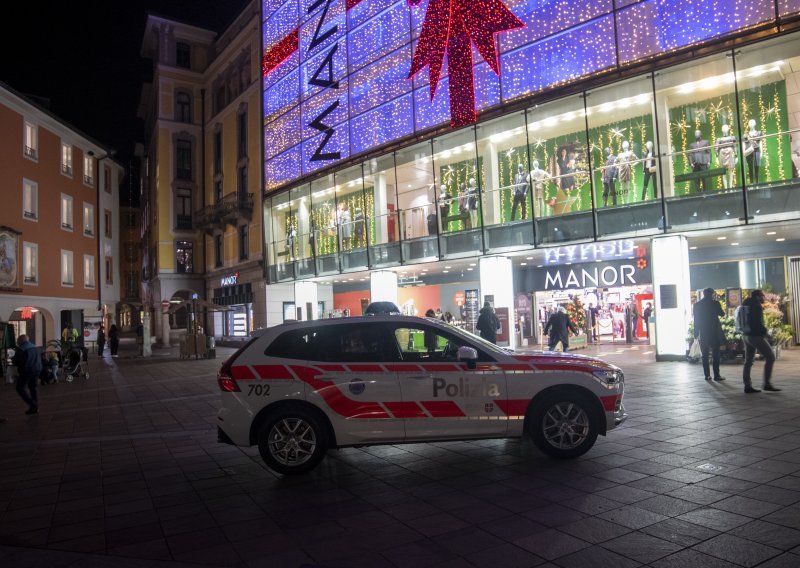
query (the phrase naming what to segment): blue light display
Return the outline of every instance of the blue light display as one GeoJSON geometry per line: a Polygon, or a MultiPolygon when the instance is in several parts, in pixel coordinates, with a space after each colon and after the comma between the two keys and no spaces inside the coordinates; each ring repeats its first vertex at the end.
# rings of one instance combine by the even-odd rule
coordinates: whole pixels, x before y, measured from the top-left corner
{"type": "MultiPolygon", "coordinates": [[[[278,188],[307,173],[427,129],[447,124],[450,119],[449,80],[445,63],[435,96],[431,101],[427,66],[410,79],[409,72],[430,1],[424,0],[412,7],[407,0],[262,0],[265,58],[282,41],[297,31],[294,53],[272,52],[270,61],[281,62],[268,68],[264,77],[265,179],[267,189],[278,188]]],[[[526,26],[496,34],[500,66],[499,77],[472,47],[475,107],[479,112],[557,86],[697,43],[716,39],[775,19],[779,15],[800,12],[799,0],[619,0],[507,0],[504,4],[526,26]]]]}

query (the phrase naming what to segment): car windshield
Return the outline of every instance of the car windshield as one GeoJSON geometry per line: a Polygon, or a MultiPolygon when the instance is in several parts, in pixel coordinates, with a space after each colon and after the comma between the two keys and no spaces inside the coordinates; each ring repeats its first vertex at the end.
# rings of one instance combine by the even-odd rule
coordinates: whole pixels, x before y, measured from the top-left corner
{"type": "Polygon", "coordinates": [[[485,350],[497,354],[507,354],[510,349],[505,349],[494,344],[471,332],[456,327],[448,326],[448,331],[454,334],[459,335],[467,339],[471,342],[479,344],[480,347],[485,350]]]}

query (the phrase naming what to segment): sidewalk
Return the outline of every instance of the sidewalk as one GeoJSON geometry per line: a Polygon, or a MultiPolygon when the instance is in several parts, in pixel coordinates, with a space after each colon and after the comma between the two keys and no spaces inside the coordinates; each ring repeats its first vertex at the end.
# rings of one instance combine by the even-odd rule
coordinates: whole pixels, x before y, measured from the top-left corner
{"type": "MultiPolygon", "coordinates": [[[[178,348],[155,349],[153,358],[138,358],[133,340],[122,343],[119,358],[90,358],[91,379],[41,387],[41,414],[28,417],[11,384],[0,390],[0,415],[9,418],[0,428],[0,563],[5,566],[159,567],[197,565],[249,567],[455,567],[459,566],[626,567],[731,566],[797,567],[800,560],[800,349],[784,351],[776,364],[774,382],[783,392],[746,395],[742,393],[741,365],[723,365],[724,383],[705,382],[699,364],[655,362],[650,345],[592,346],[577,353],[600,356],[625,370],[627,422],[578,460],[559,462],[542,456],[527,439],[382,446],[331,451],[321,466],[308,476],[281,478],[265,468],[255,448],[241,449],[216,443],[216,413],[219,397],[214,374],[231,349],[218,347],[216,360],[178,360],[178,348]]],[[[759,384],[763,365],[757,362],[753,375],[759,384]]]]}

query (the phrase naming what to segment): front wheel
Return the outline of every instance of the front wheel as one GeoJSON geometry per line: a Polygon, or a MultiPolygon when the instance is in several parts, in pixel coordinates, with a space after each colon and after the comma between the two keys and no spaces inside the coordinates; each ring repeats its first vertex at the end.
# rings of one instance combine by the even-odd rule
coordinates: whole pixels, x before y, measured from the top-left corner
{"type": "Polygon", "coordinates": [[[590,401],[585,396],[571,392],[549,394],[535,405],[529,427],[529,431],[533,441],[540,450],[553,457],[565,459],[577,457],[587,452],[594,444],[598,435],[598,428],[592,413],[590,401]]]}
{"type": "Polygon", "coordinates": [[[289,475],[305,473],[316,467],[324,457],[328,445],[326,433],[320,421],[313,413],[301,408],[296,409],[283,409],[270,416],[259,432],[258,445],[262,458],[269,467],[279,473],[289,475]]]}

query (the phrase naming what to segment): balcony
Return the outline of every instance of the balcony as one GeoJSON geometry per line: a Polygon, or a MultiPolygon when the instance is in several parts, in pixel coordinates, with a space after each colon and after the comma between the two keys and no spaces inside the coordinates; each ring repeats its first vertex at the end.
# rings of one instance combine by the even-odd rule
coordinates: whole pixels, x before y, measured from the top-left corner
{"type": "Polygon", "coordinates": [[[25,148],[25,156],[32,159],[37,159],[37,149],[26,145],[25,148]]]}
{"type": "Polygon", "coordinates": [[[184,214],[176,214],[176,224],[175,228],[179,230],[193,230],[193,219],[191,214],[188,215],[184,214]]]}
{"type": "Polygon", "coordinates": [[[207,206],[195,212],[196,223],[195,226],[204,230],[211,235],[215,229],[220,229],[229,224],[235,226],[242,220],[251,221],[254,207],[254,201],[252,192],[247,194],[234,192],[225,196],[215,204],[207,206]]]}

